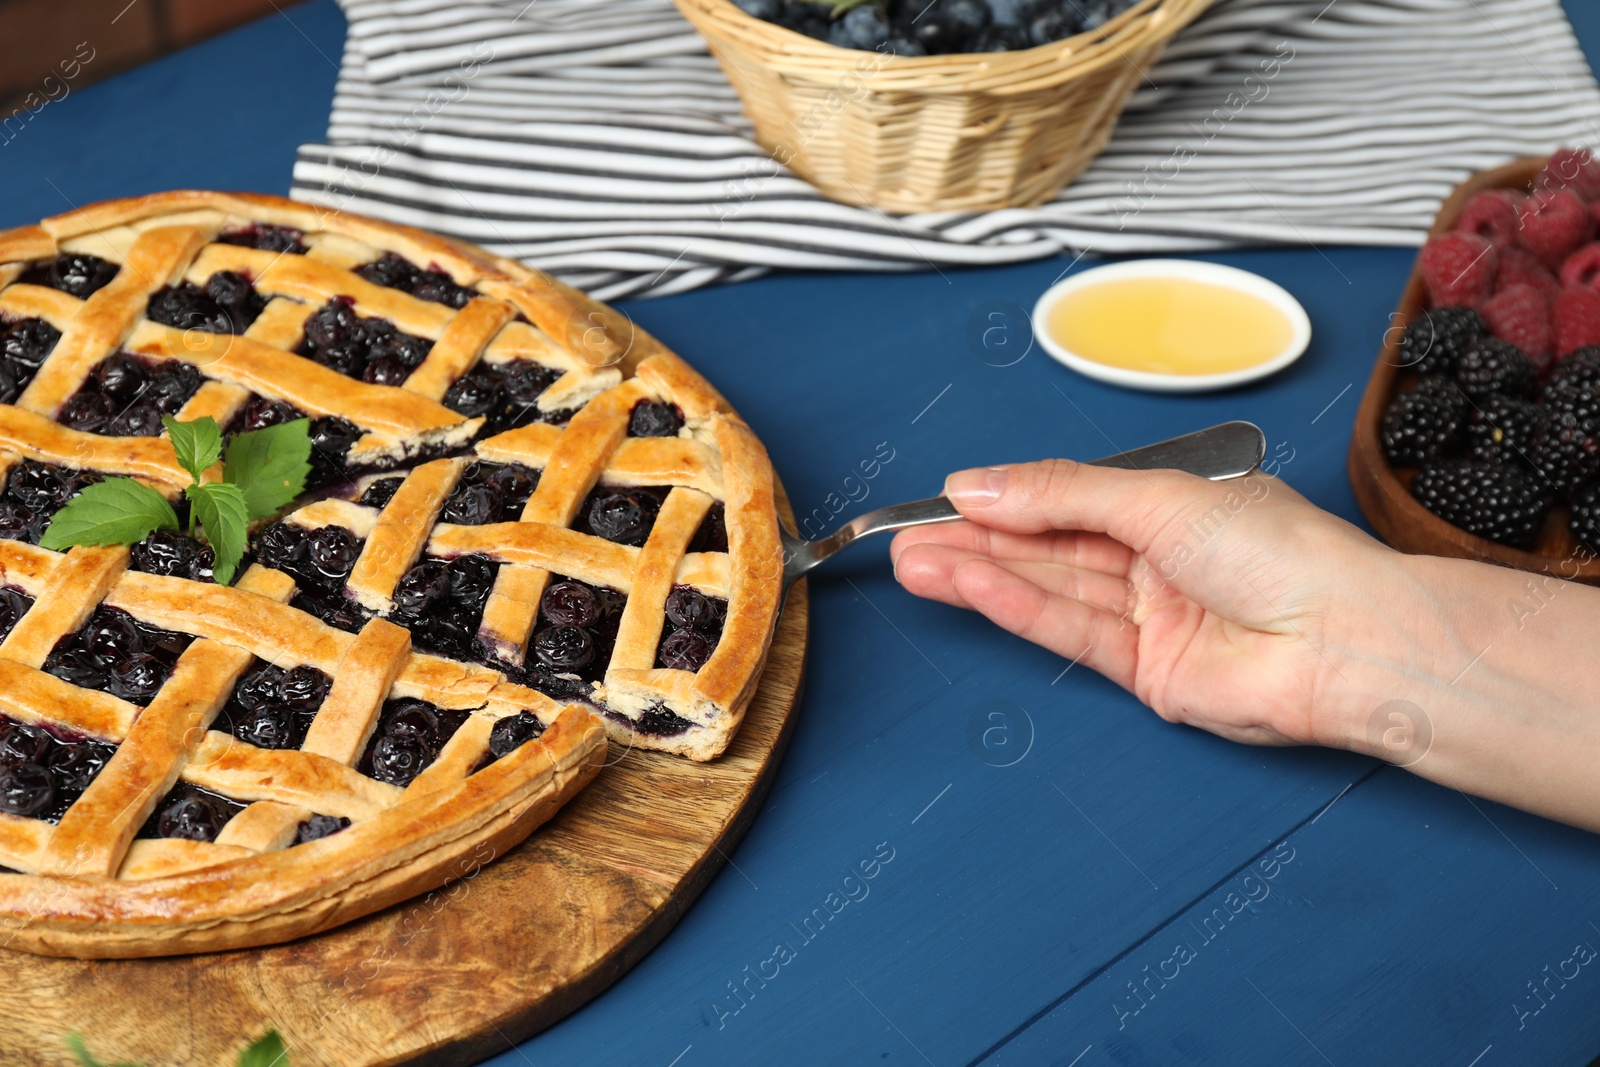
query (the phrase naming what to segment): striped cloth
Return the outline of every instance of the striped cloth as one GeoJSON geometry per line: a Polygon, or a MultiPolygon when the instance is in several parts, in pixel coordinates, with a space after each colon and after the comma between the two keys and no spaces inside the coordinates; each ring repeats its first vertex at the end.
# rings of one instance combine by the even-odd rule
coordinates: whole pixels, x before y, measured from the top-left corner
{"type": "Polygon", "coordinates": [[[666,0],[342,0],[351,24],[326,141],[301,147],[294,172],[294,196],[459,236],[556,274],[604,299],[673,292],[756,276],[773,268],[895,270],[1000,264],[1057,254],[1187,251],[1247,243],[1418,245],[1444,194],[1470,171],[1565,144],[1600,145],[1600,89],[1556,0],[1224,0],[1176,38],[1134,99],[1103,156],[1055,201],[1035,209],[900,216],[834,203],[771,161],[753,141],[736,97],[697,35],[666,0]]]}

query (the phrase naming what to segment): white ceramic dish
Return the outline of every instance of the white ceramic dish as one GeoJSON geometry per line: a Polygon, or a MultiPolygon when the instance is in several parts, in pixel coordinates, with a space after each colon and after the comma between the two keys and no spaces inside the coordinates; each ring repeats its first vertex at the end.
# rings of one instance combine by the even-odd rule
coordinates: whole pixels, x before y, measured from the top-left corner
{"type": "Polygon", "coordinates": [[[1200,261],[1168,259],[1145,259],[1098,266],[1072,275],[1047,289],[1036,302],[1031,317],[1033,332],[1041,346],[1059,362],[1088,377],[1131,388],[1167,392],[1196,392],[1232,387],[1277,373],[1297,360],[1310,344],[1311,324],[1303,306],[1282,287],[1258,275],[1237,268],[1200,261]],[[1088,286],[1136,277],[1182,278],[1231,288],[1258,297],[1284,313],[1290,324],[1292,337],[1282,352],[1256,365],[1221,373],[1202,375],[1163,374],[1122,368],[1095,361],[1068,350],[1051,336],[1046,326],[1051,308],[1066,295],[1088,286]]]}

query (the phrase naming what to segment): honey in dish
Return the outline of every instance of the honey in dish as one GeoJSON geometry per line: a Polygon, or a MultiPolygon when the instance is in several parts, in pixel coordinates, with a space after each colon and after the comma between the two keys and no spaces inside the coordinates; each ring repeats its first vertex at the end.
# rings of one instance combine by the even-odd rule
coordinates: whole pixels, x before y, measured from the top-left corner
{"type": "Polygon", "coordinates": [[[1291,321],[1280,309],[1261,297],[1223,285],[1170,276],[1129,278],[1093,283],[1068,293],[1051,307],[1046,324],[1053,338],[1075,355],[1109,366],[1154,374],[1194,376],[1218,374],[1254,367],[1284,353],[1293,336],[1291,321]]]}

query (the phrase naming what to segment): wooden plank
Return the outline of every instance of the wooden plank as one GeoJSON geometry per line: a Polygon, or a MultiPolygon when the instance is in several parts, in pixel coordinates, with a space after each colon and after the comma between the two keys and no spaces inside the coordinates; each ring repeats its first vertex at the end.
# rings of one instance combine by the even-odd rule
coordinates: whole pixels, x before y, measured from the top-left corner
{"type": "Polygon", "coordinates": [[[1457,793],[1385,767],[1321,816],[1265,849],[1189,909],[1136,944],[1061,1004],[981,1061],[985,1066],[1067,1062],[1087,1047],[1082,1064],[1127,1063],[1422,1064],[1584,1064],[1600,1050],[1593,1023],[1600,1011],[1600,933],[1587,918],[1600,914],[1600,857],[1592,835],[1457,793]]]}

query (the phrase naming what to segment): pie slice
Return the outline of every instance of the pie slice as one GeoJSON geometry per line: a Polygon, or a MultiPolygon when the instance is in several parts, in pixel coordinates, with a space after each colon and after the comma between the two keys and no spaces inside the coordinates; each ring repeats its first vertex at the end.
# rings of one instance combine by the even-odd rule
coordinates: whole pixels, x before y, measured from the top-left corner
{"type": "Polygon", "coordinates": [[[617,741],[706,760],[721,754],[738,726],[760,673],[778,607],[781,575],[770,470],[758,442],[707,387],[672,357],[656,354],[641,360],[627,379],[593,399],[563,427],[539,422],[479,441],[472,455],[431,461],[406,473],[365,477],[341,494],[311,503],[261,531],[254,544],[258,561],[289,572],[301,587],[293,603],[339,628],[355,631],[376,616],[408,628],[418,648],[489,665],[557,700],[585,702],[603,713],[617,741]]]}

